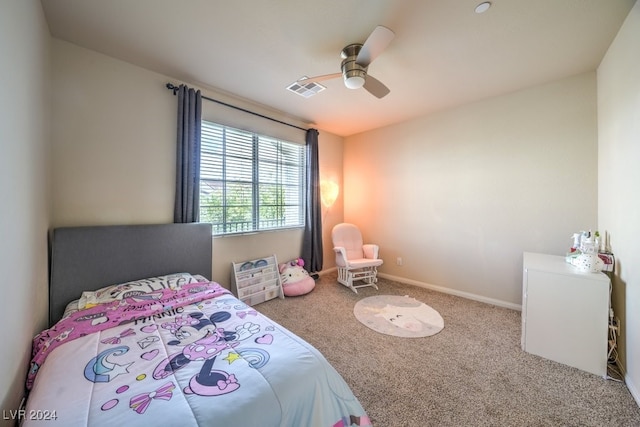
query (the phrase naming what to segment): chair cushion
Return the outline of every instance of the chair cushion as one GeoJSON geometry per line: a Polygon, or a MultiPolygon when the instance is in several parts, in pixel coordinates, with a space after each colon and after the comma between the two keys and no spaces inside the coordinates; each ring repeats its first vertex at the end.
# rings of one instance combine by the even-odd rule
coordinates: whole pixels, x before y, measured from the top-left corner
{"type": "Polygon", "coordinates": [[[383,264],[383,260],[381,259],[370,259],[363,258],[359,259],[351,260],[348,261],[349,265],[349,268],[356,268],[375,267],[379,266],[383,264]]]}
{"type": "Polygon", "coordinates": [[[355,225],[347,223],[343,223],[335,226],[332,231],[332,239],[334,247],[341,247],[345,248],[347,259],[357,259],[364,258],[363,247],[363,241],[362,236],[359,230],[355,225]]]}

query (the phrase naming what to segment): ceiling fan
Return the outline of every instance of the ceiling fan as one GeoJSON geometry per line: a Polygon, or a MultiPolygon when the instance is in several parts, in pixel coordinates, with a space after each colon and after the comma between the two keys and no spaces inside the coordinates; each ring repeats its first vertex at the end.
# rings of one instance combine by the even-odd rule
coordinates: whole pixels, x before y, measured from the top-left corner
{"type": "Polygon", "coordinates": [[[372,76],[368,74],[368,67],[384,50],[395,36],[393,31],[383,26],[377,26],[363,44],[357,43],[350,44],[343,48],[341,55],[342,59],[341,68],[342,72],[299,79],[296,83],[300,85],[305,85],[335,78],[343,77],[346,88],[357,89],[362,87],[378,98],[386,96],[390,91],[384,84],[372,76]]]}

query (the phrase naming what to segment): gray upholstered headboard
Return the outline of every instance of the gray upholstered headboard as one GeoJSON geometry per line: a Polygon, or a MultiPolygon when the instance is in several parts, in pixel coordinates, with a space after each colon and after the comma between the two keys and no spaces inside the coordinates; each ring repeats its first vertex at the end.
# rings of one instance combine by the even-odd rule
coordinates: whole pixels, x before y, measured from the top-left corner
{"type": "Polygon", "coordinates": [[[112,284],[184,271],[211,279],[212,269],[212,230],[210,224],[191,223],[186,224],[135,225],[76,227],[58,228],[53,230],[51,238],[51,266],[49,300],[49,320],[51,325],[60,319],[67,304],[80,296],[83,291],[94,290],[112,284]]]}

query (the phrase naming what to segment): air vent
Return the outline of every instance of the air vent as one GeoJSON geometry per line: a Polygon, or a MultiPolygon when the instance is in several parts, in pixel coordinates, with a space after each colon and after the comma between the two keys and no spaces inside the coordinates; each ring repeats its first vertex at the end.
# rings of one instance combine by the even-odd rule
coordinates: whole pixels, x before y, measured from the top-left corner
{"type": "Polygon", "coordinates": [[[320,84],[313,82],[307,84],[303,84],[306,77],[304,77],[299,80],[293,83],[287,87],[288,90],[306,98],[308,98],[322,91],[326,88],[320,84]]]}

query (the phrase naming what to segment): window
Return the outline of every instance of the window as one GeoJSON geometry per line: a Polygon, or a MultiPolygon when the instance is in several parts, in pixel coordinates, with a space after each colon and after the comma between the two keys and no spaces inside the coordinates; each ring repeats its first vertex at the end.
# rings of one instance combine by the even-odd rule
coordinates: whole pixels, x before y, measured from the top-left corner
{"type": "Polygon", "coordinates": [[[304,226],[304,216],[305,146],[209,122],[203,121],[201,131],[200,202],[200,222],[212,222],[214,234],[228,234],[304,226]]]}

